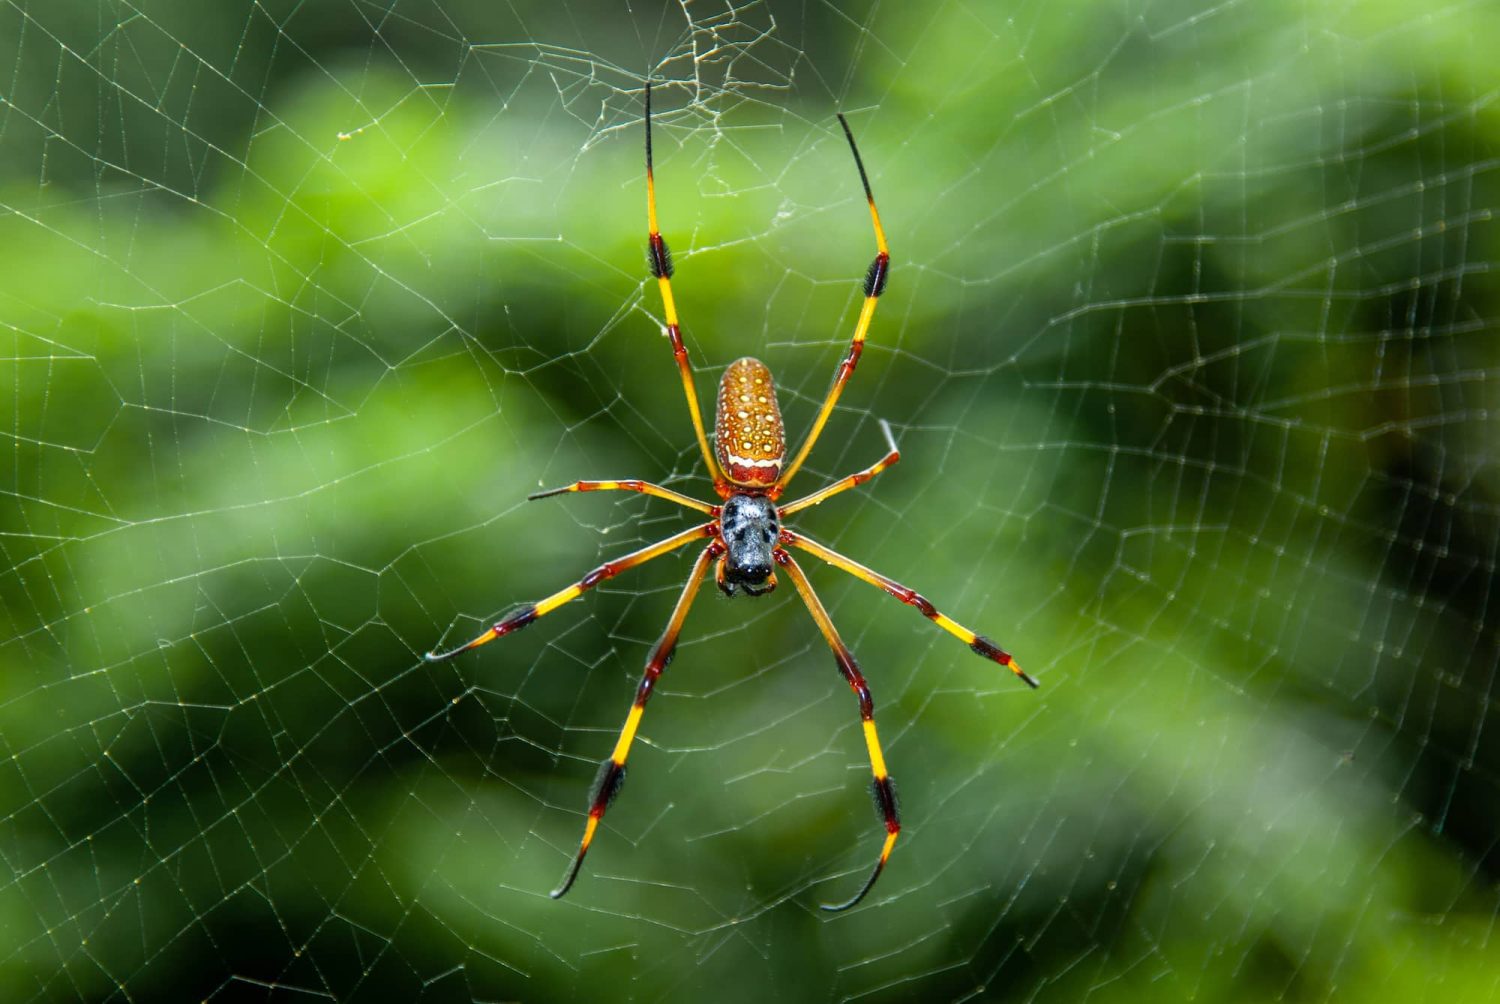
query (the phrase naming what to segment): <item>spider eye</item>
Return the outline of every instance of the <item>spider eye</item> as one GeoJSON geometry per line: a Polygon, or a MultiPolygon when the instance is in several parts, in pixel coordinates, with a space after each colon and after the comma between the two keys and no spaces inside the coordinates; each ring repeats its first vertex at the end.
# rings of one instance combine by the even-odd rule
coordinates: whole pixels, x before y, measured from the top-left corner
{"type": "Polygon", "coordinates": [[[747,594],[754,596],[764,595],[774,590],[777,584],[775,573],[767,568],[765,573],[759,580],[742,582],[742,587],[747,594]]]}
{"type": "Polygon", "coordinates": [[[763,582],[770,575],[772,570],[770,564],[757,562],[744,565],[736,569],[736,577],[741,581],[748,584],[763,582]]]}

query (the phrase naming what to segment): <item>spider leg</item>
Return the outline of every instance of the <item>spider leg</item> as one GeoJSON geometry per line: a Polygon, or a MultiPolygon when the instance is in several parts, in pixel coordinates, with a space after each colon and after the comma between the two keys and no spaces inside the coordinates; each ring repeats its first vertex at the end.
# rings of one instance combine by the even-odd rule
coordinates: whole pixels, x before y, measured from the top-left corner
{"type": "Polygon", "coordinates": [[[663,303],[667,331],[679,371],[696,436],[708,470],[721,494],[726,495],[726,483],[709,446],[695,388],[692,368],[682,337],[671,284],[674,268],[669,249],[659,230],[654,179],[651,121],[651,88],[649,79],[645,86],[645,144],[648,205],[648,261],[652,276],[657,279],[663,303]]]}
{"type": "Polygon", "coordinates": [[[836,371],[835,379],[807,437],[792,463],[783,470],[774,488],[777,493],[787,485],[806,459],[822,431],[861,355],[864,343],[878,300],[885,287],[889,271],[889,250],[862,160],[849,127],[843,115],[839,113],[838,118],[853,153],[867,200],[875,233],[877,253],[868,269],[863,285],[865,300],[847,354],[836,371]]]}
{"type": "Polygon", "coordinates": [[[900,831],[899,813],[893,783],[888,773],[873,718],[873,703],[868,686],[852,654],[844,643],[801,568],[787,551],[777,547],[773,552],[775,559],[786,569],[809,611],[833,652],[840,671],[858,699],[860,716],[873,776],[873,794],[886,829],[886,838],[878,859],[866,882],[852,898],[840,904],[824,904],[821,909],[832,912],[844,911],[858,904],[871,889],[882,872],[900,831]]]}
{"type": "Polygon", "coordinates": [[[508,615],[485,632],[462,646],[443,652],[428,652],[424,658],[429,662],[443,661],[525,627],[534,621],[579,596],[599,583],[629,569],[672,551],[694,540],[717,534],[717,520],[684,531],[666,539],[606,563],[592,570],[577,582],[543,599],[524,606],[508,615]]]}
{"type": "Polygon", "coordinates": [[[599,824],[610,804],[618,794],[625,778],[626,761],[646,704],[660,675],[671,661],[684,620],[695,598],[709,564],[723,554],[723,543],[714,540],[700,555],[695,563],[664,632],[650,653],[632,705],[611,756],[603,761],[593,786],[587,823],[578,851],[562,882],[550,895],[555,899],[562,897],[574,883],[599,824]]]}
{"type": "Polygon", "coordinates": [[[900,455],[889,425],[885,420],[881,418],[880,425],[890,451],[877,463],[859,472],[852,474],[813,493],[779,508],[778,516],[782,518],[801,510],[818,504],[835,495],[869,481],[884,470],[898,462],[900,455]]]}
{"type": "Polygon", "coordinates": [[[581,481],[562,487],[533,493],[527,496],[527,500],[537,500],[567,493],[615,490],[632,491],[665,499],[712,516],[718,515],[716,507],[663,487],[639,480],[613,480],[609,481],[581,481]]]}
{"type": "Polygon", "coordinates": [[[924,597],[913,590],[797,533],[783,528],[780,536],[781,542],[801,548],[828,563],[866,582],[876,586],[905,603],[916,608],[927,618],[968,645],[972,651],[1007,668],[1033,689],[1039,686],[1038,681],[1022,670],[1009,653],[1002,649],[989,639],[970,630],[939,611],[924,597]]]}

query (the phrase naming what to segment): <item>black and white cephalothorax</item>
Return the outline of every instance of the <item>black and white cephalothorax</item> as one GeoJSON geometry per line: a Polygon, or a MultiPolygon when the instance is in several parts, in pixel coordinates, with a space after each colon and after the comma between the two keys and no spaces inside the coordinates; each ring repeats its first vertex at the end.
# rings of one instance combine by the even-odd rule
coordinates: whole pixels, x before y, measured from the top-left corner
{"type": "Polygon", "coordinates": [[[780,526],[775,503],[765,495],[733,494],[724,503],[720,518],[722,538],[726,551],[719,569],[718,586],[727,595],[733,595],[738,588],[750,595],[761,595],[775,588],[773,551],[778,541],[780,526]]]}

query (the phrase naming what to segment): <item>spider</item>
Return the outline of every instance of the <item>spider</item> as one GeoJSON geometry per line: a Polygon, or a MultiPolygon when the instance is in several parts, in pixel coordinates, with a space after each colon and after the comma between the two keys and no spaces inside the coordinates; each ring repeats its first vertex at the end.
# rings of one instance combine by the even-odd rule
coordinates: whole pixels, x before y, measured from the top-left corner
{"type": "Polygon", "coordinates": [[[834,913],[852,908],[868,894],[885,867],[901,828],[897,800],[874,723],[872,698],[865,677],[789,548],[797,548],[892,595],[968,645],[973,652],[1008,668],[1033,689],[1039,685],[1004,649],[946,616],[913,590],[783,525],[785,518],[868,481],[900,460],[889,423],[879,422],[889,452],[875,464],[783,506],[776,503],[815,444],[859,360],[868,329],[889,274],[889,249],[862,160],[844,115],[837,116],[854,157],[872,219],[877,252],[863,280],[864,302],[847,352],[805,441],[789,464],[784,464],[785,438],[771,371],[761,362],[748,356],[730,364],[719,385],[712,451],[704,429],[691,366],[681,333],[672,290],[673,261],[658,227],[651,138],[651,89],[645,86],[645,142],[649,269],[659,286],[670,341],[697,441],[721,504],[709,504],[652,483],[636,480],[583,481],[528,496],[534,500],[573,492],[630,491],[665,499],[709,516],[708,521],[603,564],[556,593],[516,610],[458,649],[427,653],[428,662],[444,661],[525,627],[609,578],[697,541],[708,541],[695,562],[664,631],[650,653],[633,702],[611,755],[603,761],[594,782],[584,831],[577,853],[552,898],[561,898],[573,885],[605,812],[622,788],[628,755],[646,705],[659,678],[671,660],[686,615],[710,566],[723,593],[762,596],[777,587],[776,569],[786,572],[832,651],[840,673],[855,694],[872,773],[874,799],[887,834],[877,860],[864,885],[847,901],[821,907],[834,913]]]}

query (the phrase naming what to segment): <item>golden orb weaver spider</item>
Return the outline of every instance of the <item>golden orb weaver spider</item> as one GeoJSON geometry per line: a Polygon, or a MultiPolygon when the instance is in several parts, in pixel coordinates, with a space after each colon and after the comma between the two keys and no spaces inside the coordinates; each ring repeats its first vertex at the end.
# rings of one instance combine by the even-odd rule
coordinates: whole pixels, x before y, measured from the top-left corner
{"type": "Polygon", "coordinates": [[[880,423],[889,451],[878,463],[783,506],[774,504],[811,451],[858,362],[869,326],[889,273],[889,250],[863,163],[846,119],[837,115],[856,162],[873,223],[878,251],[863,280],[864,303],[848,350],[803,445],[789,465],[783,466],[785,437],[771,372],[761,361],[747,357],[730,364],[719,386],[712,451],[704,430],[691,367],[681,334],[671,284],[674,271],[670,252],[658,229],[651,138],[651,93],[649,80],[645,88],[645,135],[649,269],[659,286],[670,340],[697,440],[722,505],[705,503],[660,486],[639,480],[583,481],[528,496],[535,500],[571,492],[618,490],[654,495],[708,515],[708,521],[595,568],[574,584],[515,611],[466,644],[448,651],[427,653],[427,661],[443,661],[529,625],[607,579],[698,540],[710,540],[694,564],[666,628],[649,655],[637,692],[611,756],[602,762],[592,790],[587,821],[577,854],[552,898],[561,898],[572,886],[605,812],[623,785],[626,761],[646,704],[673,654],[685,618],[711,563],[720,589],[731,597],[738,589],[754,597],[776,588],[775,565],[785,570],[833,653],[841,674],[856,695],[873,778],[873,795],[887,833],[877,861],[864,885],[846,902],[821,907],[836,912],[854,907],[871,890],[886,864],[901,828],[897,801],[875,728],[872,698],[863,674],[788,546],[798,548],[896,597],[969,646],[972,651],[1005,667],[1034,689],[1038,684],[1000,647],[941,613],[922,595],[782,525],[783,518],[866,482],[900,460],[889,424],[880,423]]]}

